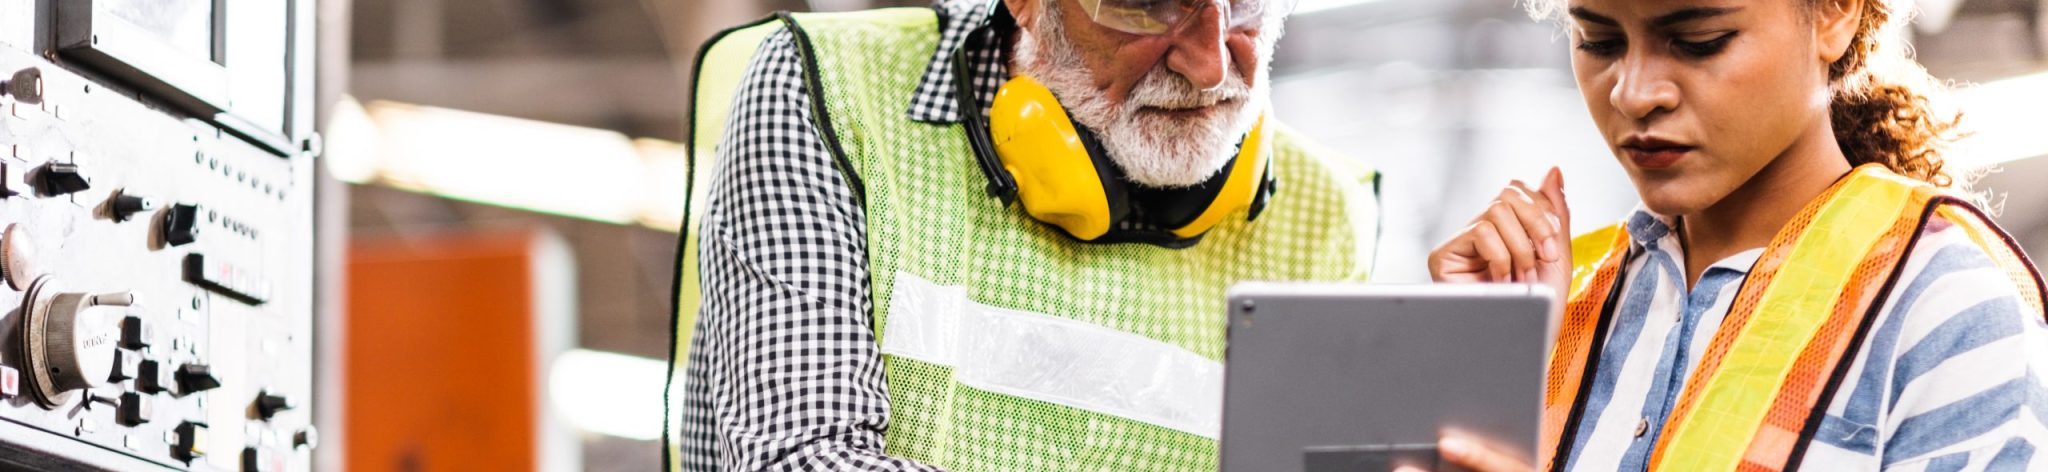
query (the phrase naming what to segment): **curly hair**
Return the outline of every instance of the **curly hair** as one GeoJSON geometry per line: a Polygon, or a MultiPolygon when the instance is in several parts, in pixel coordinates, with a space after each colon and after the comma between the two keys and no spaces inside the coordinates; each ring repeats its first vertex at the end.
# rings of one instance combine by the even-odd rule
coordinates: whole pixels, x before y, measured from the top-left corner
{"type": "MultiPolygon", "coordinates": [[[[1829,115],[1839,148],[1852,165],[1879,163],[1896,173],[1943,187],[1957,186],[1957,179],[1947,170],[1944,154],[1960,137],[1958,125],[1960,113],[1942,110],[1937,102],[1947,96],[1948,85],[1933,78],[1913,57],[1898,35],[1909,16],[1895,9],[1894,0],[1863,0],[1857,27],[1845,54],[1828,66],[1832,96],[1829,115]]],[[[1530,15],[1540,20],[1563,21],[1566,0],[1523,0],[1530,15]]],[[[1804,0],[1811,12],[1828,7],[1833,0],[1804,0]]]]}

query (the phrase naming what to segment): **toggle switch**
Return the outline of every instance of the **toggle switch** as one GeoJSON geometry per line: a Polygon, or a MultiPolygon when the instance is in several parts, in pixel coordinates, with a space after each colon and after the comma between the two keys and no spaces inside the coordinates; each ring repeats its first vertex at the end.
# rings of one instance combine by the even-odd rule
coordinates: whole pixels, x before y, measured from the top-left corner
{"type": "Polygon", "coordinates": [[[40,194],[44,196],[60,196],[80,192],[91,188],[90,178],[84,175],[77,164],[69,163],[57,163],[53,162],[42,167],[35,180],[40,194]]]}
{"type": "Polygon", "coordinates": [[[221,382],[211,371],[210,366],[203,364],[186,364],[178,368],[175,374],[176,380],[180,388],[180,396],[209,390],[221,386],[221,382]]]}
{"type": "Polygon", "coordinates": [[[255,406],[260,418],[266,420],[270,419],[280,412],[295,408],[298,403],[291,397],[265,391],[256,398],[255,406]]]}
{"type": "Polygon", "coordinates": [[[136,214],[155,210],[159,204],[153,199],[129,194],[124,191],[112,197],[110,208],[114,221],[126,221],[130,219],[136,214]]]}

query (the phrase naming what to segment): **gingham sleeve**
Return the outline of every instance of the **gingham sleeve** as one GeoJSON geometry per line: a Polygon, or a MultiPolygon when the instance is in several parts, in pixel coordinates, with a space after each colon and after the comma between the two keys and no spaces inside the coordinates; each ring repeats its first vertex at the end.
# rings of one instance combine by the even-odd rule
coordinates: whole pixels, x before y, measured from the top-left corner
{"type": "Polygon", "coordinates": [[[807,471],[822,470],[937,470],[913,461],[887,457],[881,452],[889,414],[882,365],[871,321],[864,211],[813,124],[802,76],[803,62],[788,31],[769,37],[750,66],[733,104],[700,236],[701,284],[704,298],[689,352],[682,423],[678,435],[683,470],[807,471]]]}

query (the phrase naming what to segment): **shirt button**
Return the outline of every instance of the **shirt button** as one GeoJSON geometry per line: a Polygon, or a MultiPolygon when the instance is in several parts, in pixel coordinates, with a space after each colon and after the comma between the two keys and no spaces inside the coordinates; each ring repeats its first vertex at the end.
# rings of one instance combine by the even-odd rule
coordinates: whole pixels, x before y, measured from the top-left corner
{"type": "Polygon", "coordinates": [[[1647,417],[1645,417],[1640,419],[1638,424],[1634,432],[1634,437],[1641,438],[1646,432],[1649,425],[1647,417]]]}

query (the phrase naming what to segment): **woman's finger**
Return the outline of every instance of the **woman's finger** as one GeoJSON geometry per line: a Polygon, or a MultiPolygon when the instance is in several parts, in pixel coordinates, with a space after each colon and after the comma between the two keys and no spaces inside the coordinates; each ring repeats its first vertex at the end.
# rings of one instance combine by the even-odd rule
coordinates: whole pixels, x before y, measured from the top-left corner
{"type": "Polygon", "coordinates": [[[1522,229],[1535,249],[1536,259],[1541,262],[1556,262],[1562,252],[1559,247],[1563,232],[1557,226],[1558,218],[1552,214],[1548,204],[1539,193],[1527,187],[1524,183],[1516,181],[1503,191],[1501,198],[1514,212],[1522,229]]]}
{"type": "Polygon", "coordinates": [[[1514,277],[1513,281],[1527,281],[1534,278],[1538,260],[1534,243],[1526,233],[1520,218],[1509,203],[1498,199],[1486,210],[1486,218],[1499,236],[1509,254],[1510,274],[1514,277]]]}
{"type": "Polygon", "coordinates": [[[1475,223],[1470,231],[1476,251],[1486,265],[1487,281],[1496,282],[1504,282],[1512,280],[1512,257],[1496,226],[1488,220],[1475,223]]]}

